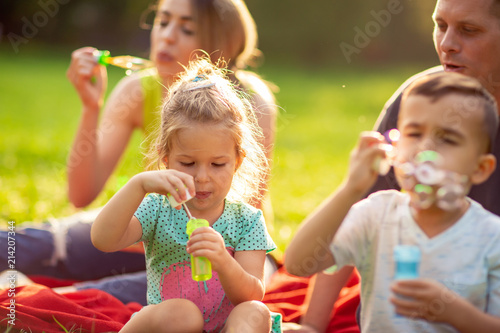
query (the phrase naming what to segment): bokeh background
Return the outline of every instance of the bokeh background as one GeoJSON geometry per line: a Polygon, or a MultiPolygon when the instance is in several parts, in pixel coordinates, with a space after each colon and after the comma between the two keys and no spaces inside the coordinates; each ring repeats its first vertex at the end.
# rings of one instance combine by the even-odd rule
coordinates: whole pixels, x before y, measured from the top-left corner
{"type": "MultiPolygon", "coordinates": [[[[340,46],[343,42],[358,47],[360,52],[352,57],[350,65],[435,61],[431,39],[432,25],[431,18],[434,2],[429,0],[307,0],[248,0],[247,5],[254,17],[259,29],[261,49],[273,60],[277,58],[317,66],[347,63],[340,46]],[[368,38],[355,40],[363,32],[368,38]],[[389,13],[388,18],[383,12],[389,13]]],[[[13,55],[31,50],[36,47],[48,46],[71,50],[86,45],[110,49],[122,53],[146,54],[149,46],[148,32],[139,29],[139,17],[148,8],[149,0],[2,0],[0,4],[0,29],[3,50],[13,55]]]]}
{"type": "MultiPolygon", "coordinates": [[[[439,63],[432,44],[432,13],[435,1],[423,0],[308,0],[248,0],[247,4],[258,26],[260,48],[265,56],[256,71],[277,86],[276,95],[280,110],[271,188],[275,217],[273,235],[282,251],[299,223],[340,183],[346,170],[348,155],[361,131],[371,129],[382,107],[398,86],[412,74],[439,63]]],[[[139,19],[151,2],[144,0],[0,0],[0,179],[0,223],[33,221],[37,223],[77,212],[66,199],[65,161],[80,117],[80,103],[65,75],[72,50],[86,45],[109,50],[113,55],[128,54],[148,57],[149,31],[139,29],[139,19]]],[[[133,137],[129,150],[103,192],[89,208],[99,207],[134,174],[141,170],[140,133],[133,137]]],[[[109,68],[109,88],[113,87],[124,74],[123,69],[109,68]]]]}

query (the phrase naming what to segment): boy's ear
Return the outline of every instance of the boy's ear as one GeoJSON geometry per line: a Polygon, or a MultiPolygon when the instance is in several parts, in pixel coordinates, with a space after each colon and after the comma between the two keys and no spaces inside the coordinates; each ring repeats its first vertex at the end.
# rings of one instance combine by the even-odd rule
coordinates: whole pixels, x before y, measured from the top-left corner
{"type": "Polygon", "coordinates": [[[496,157],[492,154],[484,154],[480,156],[477,168],[470,177],[471,183],[475,185],[480,184],[487,180],[496,168],[496,157]]]}

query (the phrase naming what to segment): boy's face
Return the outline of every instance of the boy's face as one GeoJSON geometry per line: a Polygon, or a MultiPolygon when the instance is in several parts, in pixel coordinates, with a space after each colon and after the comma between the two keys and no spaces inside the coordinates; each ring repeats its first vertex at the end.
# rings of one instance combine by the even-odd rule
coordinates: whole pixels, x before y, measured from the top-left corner
{"type": "MultiPolygon", "coordinates": [[[[428,97],[420,95],[410,95],[402,104],[398,122],[398,126],[401,136],[397,144],[397,162],[411,162],[420,151],[431,150],[438,152],[443,158],[442,168],[468,177],[472,183],[476,183],[474,175],[477,171],[482,159],[486,154],[486,147],[487,143],[483,131],[483,118],[482,101],[473,97],[452,93],[433,101],[428,97]]],[[[401,184],[401,171],[396,169],[396,176],[401,184]]]]}

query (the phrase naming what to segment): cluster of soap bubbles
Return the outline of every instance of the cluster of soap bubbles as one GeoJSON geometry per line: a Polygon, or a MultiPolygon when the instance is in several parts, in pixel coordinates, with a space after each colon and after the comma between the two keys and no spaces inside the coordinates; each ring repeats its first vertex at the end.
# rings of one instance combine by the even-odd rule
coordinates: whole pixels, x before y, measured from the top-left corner
{"type": "Polygon", "coordinates": [[[458,208],[462,200],[466,194],[466,189],[467,177],[448,170],[440,169],[443,159],[436,151],[426,150],[421,152],[416,155],[413,161],[401,163],[395,163],[395,167],[400,169],[403,179],[401,186],[405,190],[412,190],[416,194],[418,199],[416,203],[420,208],[424,209],[428,208],[435,203],[440,208],[444,210],[453,210],[458,208]]]}
{"type": "MultiPolygon", "coordinates": [[[[458,208],[462,200],[466,194],[467,177],[454,172],[442,169],[443,158],[437,152],[429,150],[418,153],[412,161],[402,163],[396,161],[397,152],[391,145],[386,148],[382,148],[386,151],[386,159],[377,161],[374,167],[381,175],[385,175],[389,170],[391,166],[398,168],[402,175],[401,184],[402,189],[406,191],[411,191],[417,194],[418,199],[416,203],[420,209],[424,209],[428,208],[435,203],[440,208],[444,210],[453,210],[458,208]]],[[[389,143],[396,142],[399,138],[399,131],[394,129],[385,133],[384,136],[389,143]]]]}

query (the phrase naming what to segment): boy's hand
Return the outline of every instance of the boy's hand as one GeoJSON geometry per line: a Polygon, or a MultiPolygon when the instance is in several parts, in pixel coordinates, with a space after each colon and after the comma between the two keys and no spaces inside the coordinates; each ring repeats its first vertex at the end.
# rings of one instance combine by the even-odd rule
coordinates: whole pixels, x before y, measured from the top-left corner
{"type": "Polygon", "coordinates": [[[230,256],[226,249],[224,241],[221,235],[211,227],[202,227],[194,230],[187,244],[186,251],[194,256],[199,256],[206,257],[211,263],[213,271],[217,271],[226,264],[230,256]]]}
{"type": "Polygon", "coordinates": [[[166,169],[168,170],[149,171],[143,172],[133,177],[138,179],[145,193],[156,193],[164,195],[171,194],[177,202],[181,202],[187,200],[186,191],[190,191],[189,192],[193,198],[196,194],[196,192],[193,178],[191,175],[172,169],[166,169]]]}
{"type": "Polygon", "coordinates": [[[377,179],[378,173],[374,166],[376,164],[377,160],[385,157],[385,151],[382,146],[387,143],[384,138],[380,133],[373,131],[369,132],[362,132],[357,146],[353,150],[350,155],[349,171],[348,173],[346,185],[357,192],[366,193],[373,185],[377,179]]]}
{"type": "Polygon", "coordinates": [[[433,322],[446,322],[450,323],[453,320],[454,308],[460,300],[460,296],[440,283],[435,280],[419,278],[421,279],[403,280],[397,281],[392,284],[391,291],[396,294],[389,299],[395,307],[395,312],[401,315],[409,317],[413,319],[424,319],[433,322]]]}

